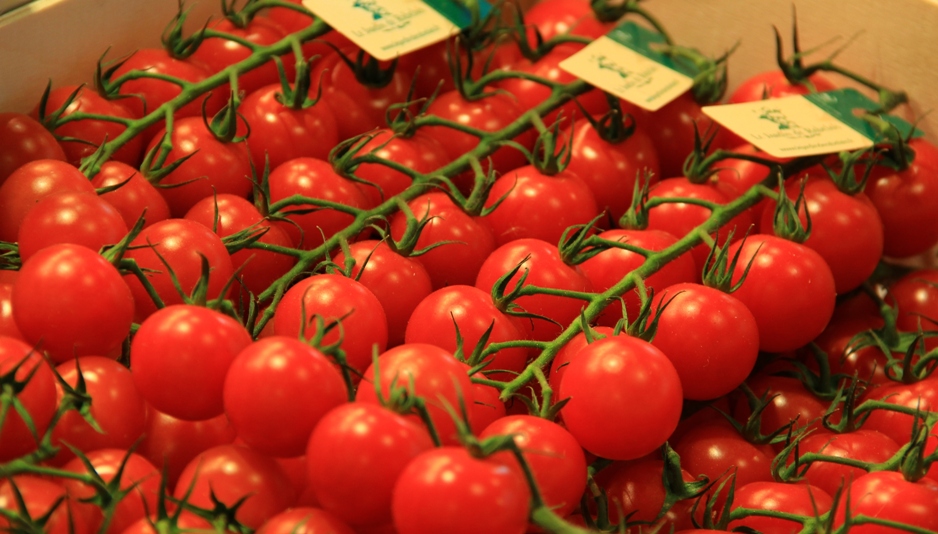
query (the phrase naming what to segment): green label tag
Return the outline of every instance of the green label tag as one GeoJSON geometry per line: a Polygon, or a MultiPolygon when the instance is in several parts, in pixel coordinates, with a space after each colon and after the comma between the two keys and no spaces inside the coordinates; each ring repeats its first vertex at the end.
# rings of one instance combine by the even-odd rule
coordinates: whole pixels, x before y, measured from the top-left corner
{"type": "MultiPolygon", "coordinates": [[[[458,33],[471,23],[471,12],[456,0],[303,0],[303,5],[339,32],[347,37],[373,57],[380,60],[389,60],[439,42],[458,33]]],[[[484,16],[491,11],[491,4],[485,0],[477,0],[480,10],[480,16],[484,16]]]]}
{"type": "Polygon", "coordinates": [[[620,98],[650,111],[655,111],[677,98],[693,86],[693,73],[687,74],[688,69],[678,67],[672,59],[656,49],[664,42],[663,36],[627,21],[618,26],[608,34],[594,41],[559,64],[562,69],[591,84],[620,98]]]}
{"type": "MultiPolygon", "coordinates": [[[[877,142],[882,140],[879,131],[869,122],[861,117],[862,112],[876,111],[880,105],[853,88],[842,89],[805,95],[805,98],[842,122],[852,128],[872,141],[877,142]]],[[[903,119],[886,114],[877,114],[876,116],[886,121],[897,129],[902,138],[907,138],[911,132],[913,137],[921,137],[923,132],[915,128],[909,123],[903,119]]]]}

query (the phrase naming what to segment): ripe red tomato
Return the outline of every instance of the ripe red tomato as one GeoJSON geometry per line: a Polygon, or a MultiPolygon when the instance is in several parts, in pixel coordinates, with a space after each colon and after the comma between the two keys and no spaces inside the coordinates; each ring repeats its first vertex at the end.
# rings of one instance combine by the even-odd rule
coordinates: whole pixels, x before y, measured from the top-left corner
{"type": "MultiPolygon", "coordinates": [[[[883,253],[883,225],[875,207],[867,196],[861,192],[852,196],[840,191],[829,177],[809,176],[804,186],[804,205],[811,222],[811,233],[803,244],[819,253],[831,269],[835,282],[837,294],[843,294],[859,286],[873,273],[883,253]]],[[[773,234],[775,202],[768,202],[761,215],[760,232],[764,234],[773,234]]],[[[790,199],[796,199],[802,186],[801,180],[791,180],[786,186],[786,193],[790,199]]],[[[799,214],[802,224],[808,224],[803,210],[799,214]]]]}
{"type": "Polygon", "coordinates": [[[141,216],[145,216],[144,227],[169,218],[170,214],[166,201],[154,185],[149,182],[137,169],[117,161],[108,161],[103,164],[100,170],[92,180],[92,185],[96,188],[110,187],[123,183],[118,189],[100,194],[101,198],[109,203],[119,211],[128,229],[132,228],[141,216]]]}
{"type": "Polygon", "coordinates": [[[587,184],[572,173],[562,172],[552,175],[543,174],[533,165],[527,165],[507,173],[496,180],[489,193],[486,206],[493,207],[497,201],[501,203],[484,218],[492,229],[497,245],[503,245],[514,240],[529,238],[556,244],[570,225],[586,224],[598,214],[597,202],[587,184]]]}
{"type": "Polygon", "coordinates": [[[355,534],[354,530],[333,514],[319,508],[305,507],[298,507],[289,509],[269,518],[255,534],[320,534],[355,534]]]}
{"type": "Polygon", "coordinates": [[[15,242],[22,222],[28,212],[39,200],[53,193],[69,191],[95,193],[94,188],[89,180],[75,167],[63,161],[48,159],[27,162],[10,174],[0,187],[0,241],[15,242]]]}
{"type": "Polygon", "coordinates": [[[282,95],[282,87],[278,82],[258,89],[247,96],[239,107],[239,111],[250,129],[251,134],[247,144],[253,164],[259,175],[267,162],[271,171],[286,161],[301,157],[311,157],[324,160],[328,158],[330,150],[340,141],[336,117],[326,104],[320,102],[310,107],[296,109],[278,100],[282,95]]]}
{"type": "MultiPolygon", "coordinates": [[[[311,158],[298,158],[289,161],[272,170],[268,179],[270,190],[270,202],[274,203],[295,196],[326,200],[355,208],[366,208],[368,204],[367,198],[354,182],[339,175],[327,161],[311,158]]],[[[354,220],[354,216],[346,213],[331,209],[314,209],[315,205],[301,202],[296,205],[292,205],[281,210],[288,220],[274,223],[283,229],[300,248],[310,250],[317,248],[336,233],[350,225],[354,220]],[[310,213],[288,213],[292,210],[304,210],[310,213]]]]}
{"type": "MultiPolygon", "coordinates": [[[[191,295],[202,274],[202,260],[207,260],[210,267],[207,295],[207,299],[221,298],[223,289],[233,275],[233,267],[230,255],[219,237],[203,225],[194,221],[173,218],[158,222],[146,228],[133,240],[124,258],[135,260],[165,305],[181,304],[185,301],[173,281],[172,272],[186,296],[191,295]]],[[[156,311],[156,305],[138,278],[132,274],[124,277],[134,297],[135,319],[140,322],[156,311]]]]}
{"type": "MultiPolygon", "coordinates": [[[[872,464],[884,462],[893,456],[899,449],[899,445],[892,439],[877,431],[862,428],[852,432],[836,434],[820,430],[800,441],[799,451],[801,455],[808,453],[817,453],[832,457],[847,458],[872,464]]],[[[855,480],[867,473],[864,469],[826,461],[812,462],[805,473],[805,482],[826,492],[831,495],[835,494],[840,488],[848,486],[855,480]]]]}
{"type": "Polygon", "coordinates": [[[294,504],[296,497],[292,484],[280,466],[271,458],[244,446],[234,445],[221,445],[203,451],[185,467],[173,493],[174,498],[181,499],[188,494],[188,503],[204,508],[212,509],[214,505],[211,499],[212,493],[221,503],[231,506],[243,498],[243,503],[237,509],[235,517],[241,524],[253,529],[259,528],[269,519],[282,512],[294,504]]]}
{"type": "MultiPolygon", "coordinates": [[[[613,247],[599,253],[580,264],[579,268],[590,281],[594,291],[604,292],[620,282],[625,276],[642,265],[647,257],[637,252],[613,247]]],[[[699,279],[698,270],[693,257],[689,254],[683,254],[663,265],[657,272],[643,279],[647,291],[659,291],[669,286],[685,282],[693,282],[699,279]]],[[[613,229],[600,233],[598,237],[612,241],[620,242],[651,251],[660,251],[676,243],[677,239],[674,235],[662,230],[613,229]]],[[[613,327],[622,317],[622,303],[617,301],[608,305],[596,319],[596,323],[604,326],[613,327]]],[[[630,321],[634,321],[638,316],[642,302],[636,288],[621,295],[630,321]]]]}
{"type": "MultiPolygon", "coordinates": [[[[61,139],[60,143],[70,164],[78,166],[82,159],[91,155],[107,140],[112,140],[124,133],[127,127],[119,122],[90,118],[67,121],[51,131],[61,139]]],[[[49,92],[44,111],[47,117],[60,109],[71,95],[76,94],[59,118],[64,118],[77,113],[84,113],[126,119],[135,118],[120,100],[109,100],[94,90],[85,86],[67,85],[56,88],[49,92]]],[[[141,135],[137,135],[120,147],[113,155],[111,159],[134,166],[140,163],[144,140],[141,135]]],[[[38,104],[31,114],[34,118],[38,118],[38,104]]]]}
{"type": "MultiPolygon", "coordinates": [[[[527,257],[527,262],[512,279],[505,291],[511,291],[525,271],[528,271],[527,285],[583,292],[591,291],[591,284],[578,268],[564,263],[556,245],[536,239],[518,239],[501,246],[486,259],[480,270],[475,286],[483,291],[490,292],[498,279],[516,267],[527,257]]],[[[584,301],[568,297],[549,295],[529,295],[518,299],[514,302],[525,311],[554,320],[562,326],[540,319],[525,320],[525,337],[543,341],[552,340],[569,324],[579,316],[580,311],[585,305],[584,301]]]]}
{"type": "MultiPolygon", "coordinates": [[[[12,283],[0,283],[0,336],[7,337],[11,337],[23,341],[25,341],[15,322],[12,311],[12,283]]],[[[18,270],[13,272],[18,274],[18,270]]]]}
{"type": "MultiPolygon", "coordinates": [[[[368,133],[369,139],[358,151],[358,155],[372,154],[376,156],[403,166],[416,172],[428,175],[447,164],[447,152],[442,143],[424,132],[421,127],[410,137],[397,136],[392,129],[383,128],[368,133]]],[[[360,184],[361,188],[368,198],[371,206],[376,206],[399,194],[412,185],[413,180],[405,174],[380,163],[361,163],[354,170],[355,176],[374,185],[360,184]]]]}
{"type": "MultiPolygon", "coordinates": [[[[554,358],[551,363],[550,373],[548,377],[550,385],[554,392],[559,391],[559,386],[566,369],[569,363],[581,349],[587,346],[590,342],[584,333],[580,332],[564,345],[554,358]]],[[[592,328],[591,334],[593,341],[614,335],[614,328],[605,326],[598,326],[592,328]]],[[[620,332],[621,336],[628,334],[620,332]]]]}
{"type": "Polygon", "coordinates": [[[224,414],[202,421],[187,421],[176,418],[161,412],[148,404],[146,427],[137,452],[159,467],[161,472],[165,471],[168,488],[173,488],[186,465],[203,451],[219,445],[230,444],[236,439],[235,431],[224,414]]]}
{"type": "Polygon", "coordinates": [[[822,74],[816,73],[808,77],[806,82],[792,84],[780,69],[758,73],[746,80],[736,88],[729,98],[728,103],[756,102],[768,98],[778,98],[788,96],[803,95],[815,92],[831,91],[837,87],[822,74]]]}
{"type": "Polygon", "coordinates": [[[26,114],[13,112],[1,112],[0,117],[0,185],[4,182],[10,174],[21,166],[31,161],[46,159],[66,161],[65,153],[53,134],[47,130],[37,121],[26,114]]]}
{"type": "MultiPolygon", "coordinates": [[[[928,477],[923,478],[916,482],[910,482],[904,479],[902,473],[891,471],[879,471],[864,475],[854,480],[847,490],[850,496],[849,503],[850,516],[854,518],[860,515],[897,522],[916,527],[923,532],[938,532],[938,516],[931,511],[938,509],[938,482],[928,477]]],[[[852,524],[849,530],[853,534],[877,534],[897,531],[893,527],[871,524],[852,524]]],[[[837,509],[833,525],[836,528],[843,525],[848,504],[847,499],[842,498],[837,509]]]]}
{"type": "MultiPolygon", "coordinates": [[[[767,374],[758,374],[747,380],[747,384],[757,397],[765,396],[769,401],[768,407],[760,414],[760,431],[766,435],[787,426],[794,420],[794,430],[806,427],[816,429],[820,427],[821,421],[829,406],[829,402],[819,398],[805,388],[799,379],[787,376],[775,376],[767,374]]],[[[738,421],[744,421],[751,415],[749,404],[743,395],[739,393],[733,414],[738,421]]],[[[775,446],[780,449],[784,446],[779,444],[775,446]]]]}
{"type": "MultiPolygon", "coordinates": [[[[448,285],[473,285],[482,265],[490,253],[495,250],[495,239],[484,218],[470,216],[446,194],[441,192],[431,192],[415,198],[407,204],[418,219],[426,217],[430,220],[423,228],[416,244],[416,250],[424,249],[436,243],[447,242],[420,255],[418,260],[426,267],[435,290],[448,285]]],[[[390,231],[393,239],[400,239],[405,233],[407,222],[403,213],[399,212],[391,217],[390,231]]]]}
{"type": "Polygon", "coordinates": [[[76,503],[70,498],[62,484],[36,475],[18,475],[0,480],[0,508],[4,513],[0,515],[0,530],[12,532],[20,530],[29,531],[37,529],[36,520],[48,515],[48,517],[38,530],[48,534],[91,534],[97,531],[94,526],[74,510],[76,503]],[[6,513],[14,514],[12,519],[6,518],[6,513]],[[20,505],[19,496],[21,496],[24,506],[20,505]]]}
{"type": "Polygon", "coordinates": [[[922,253],[933,247],[938,241],[938,222],[934,216],[938,208],[938,149],[923,138],[909,141],[909,147],[915,151],[916,157],[905,170],[896,171],[883,167],[875,168],[864,190],[878,211],[884,225],[884,254],[891,257],[902,258],[922,253]]]}
{"type": "MultiPolygon", "coordinates": [[[[695,137],[695,126],[702,136],[708,133],[713,133],[711,129],[718,126],[710,117],[703,113],[701,104],[697,102],[691,92],[687,92],[656,111],[647,114],[646,121],[650,126],[647,131],[653,142],[658,154],[662,179],[684,176],[683,168],[685,161],[694,149],[695,137]]],[[[715,138],[711,143],[711,149],[726,148],[740,144],[733,141],[733,134],[724,129],[717,129],[715,138]]]]}
{"type": "MultiPolygon", "coordinates": [[[[575,438],[559,424],[540,417],[525,415],[515,415],[504,417],[487,426],[478,437],[485,439],[497,436],[512,436],[515,443],[521,451],[533,475],[545,504],[556,514],[564,518],[578,506],[587,483],[586,470],[586,460],[582,448],[575,438]]],[[[520,466],[512,452],[506,451],[492,457],[520,470],[520,466]]]]}
{"type": "MultiPolygon", "coordinates": [[[[408,321],[415,309],[432,291],[431,279],[426,269],[420,262],[418,257],[403,256],[392,250],[384,241],[366,240],[351,244],[349,248],[354,264],[350,274],[373,293],[382,305],[388,322],[388,346],[395,346],[404,342],[408,321]]],[[[343,251],[332,260],[344,268],[346,257],[343,251]]]]}
{"type": "MultiPolygon", "coordinates": [[[[129,491],[115,506],[107,528],[98,531],[109,534],[117,534],[146,515],[148,511],[155,510],[159,492],[160,478],[159,470],[145,458],[138,454],[119,449],[99,449],[85,454],[95,473],[108,483],[120,474],[120,489],[129,491]]],[[[76,515],[85,519],[96,530],[103,525],[104,516],[102,509],[95,504],[81,501],[92,497],[97,493],[94,487],[77,479],[65,479],[64,485],[70,497],[76,501],[74,505],[76,515]]],[[[66,471],[86,475],[91,472],[82,459],[75,458],[62,468],[66,471]]]]}
{"type": "MultiPolygon", "coordinates": [[[[250,158],[245,142],[230,142],[219,139],[208,127],[202,116],[178,119],[174,122],[170,140],[174,147],[169,151],[165,166],[189,156],[183,163],[160,179],[160,185],[174,187],[161,187],[160,192],[166,200],[173,217],[181,217],[200,200],[218,194],[228,193],[247,198],[252,190],[250,158]]],[[[147,150],[151,150],[162,142],[162,131],[151,140],[147,150]]]]}
{"type": "Polygon", "coordinates": [[[324,327],[336,322],[341,323],[322,338],[322,345],[328,345],[340,341],[348,366],[357,373],[364,371],[371,363],[373,351],[383,352],[387,346],[388,335],[386,314],[377,297],[361,283],[341,275],[333,274],[321,274],[304,279],[289,289],[278,305],[273,319],[275,335],[297,338],[301,335],[310,340],[317,332],[316,315],[322,319],[324,327]]]}
{"type": "Polygon", "coordinates": [[[353,526],[372,526],[390,523],[392,494],[395,483],[408,463],[420,454],[433,448],[433,443],[425,427],[419,423],[378,405],[362,402],[355,402],[336,407],[322,418],[310,437],[306,451],[309,483],[321,507],[353,526]]]}
{"type": "Polygon", "coordinates": [[[580,0],[545,0],[536,3],[525,12],[524,17],[525,24],[533,26],[539,31],[544,40],[548,40],[555,36],[564,34],[579,35],[596,38],[610,31],[615,23],[603,22],[598,21],[589,1],[580,0]]]}
{"type": "MultiPolygon", "coordinates": [[[[259,46],[268,46],[284,38],[283,29],[275,23],[263,17],[256,17],[242,26],[237,25],[228,18],[212,20],[207,26],[211,30],[229,35],[239,40],[212,36],[200,41],[198,48],[187,58],[188,62],[201,66],[209,73],[214,74],[251,56],[252,50],[241,42],[247,42],[259,46]]],[[[238,76],[238,89],[245,94],[249,94],[264,86],[276,83],[279,79],[276,64],[271,60],[258,67],[238,76]]],[[[231,91],[230,85],[226,84],[214,90],[226,95],[231,91]]]]}
{"type": "Polygon", "coordinates": [[[530,491],[522,475],[519,471],[493,459],[474,458],[468,451],[460,447],[441,447],[424,452],[407,465],[395,485],[392,504],[394,524],[399,534],[423,534],[431,532],[446,532],[450,534],[473,534],[483,532],[494,534],[522,534],[527,528],[530,491]]]}
{"type": "MultiPolygon", "coordinates": [[[[143,399],[137,391],[130,371],[115,360],[98,356],[84,356],[59,365],[56,369],[62,379],[73,387],[77,385],[80,370],[88,395],[92,398],[89,412],[102,432],[94,430],[78,411],[68,411],[57,422],[52,434],[53,443],[60,445],[64,442],[84,452],[89,452],[101,449],[129,449],[141,436],[145,428],[147,412],[147,407],[143,399]]],[[[75,456],[69,448],[62,446],[55,458],[56,463],[70,461],[75,456]]],[[[59,403],[63,395],[61,387],[57,385],[59,403]]]]}
{"type": "Polygon", "coordinates": [[[36,253],[26,261],[13,288],[12,300],[14,317],[20,330],[28,341],[38,344],[58,363],[83,355],[106,355],[120,346],[130,332],[134,303],[131,292],[118,270],[95,251],[78,245],[59,244],[47,247],[36,253]]]}
{"type": "MultiPolygon", "coordinates": [[[[907,384],[897,383],[872,389],[867,392],[866,398],[879,400],[892,404],[925,411],[932,411],[938,408],[938,377],[930,377],[913,384],[907,384]]],[[[911,439],[913,424],[913,416],[884,409],[872,411],[863,425],[864,429],[879,431],[893,439],[900,445],[906,445],[911,439]]]]}
{"type": "MultiPolygon", "coordinates": [[[[618,522],[624,517],[628,517],[629,522],[645,521],[650,523],[649,528],[661,528],[665,530],[691,528],[691,510],[694,504],[693,500],[677,501],[660,519],[658,516],[665,502],[665,489],[663,483],[664,462],[657,457],[649,456],[632,461],[624,462],[616,462],[599,472],[595,481],[607,494],[610,521],[618,522]]],[[[695,478],[685,469],[681,469],[684,482],[691,482],[695,478]]]]}
{"type": "Polygon", "coordinates": [[[798,348],[808,343],[823,331],[832,316],[836,298],[835,282],[829,267],[819,254],[806,246],[769,235],[756,235],[731,245],[728,250],[729,257],[733,257],[739,250],[739,258],[733,276],[734,284],[739,281],[751,261],[751,265],[742,286],[732,294],[747,306],[755,317],[759,330],[760,351],[781,352],[798,348]]]}
{"type": "MultiPolygon", "coordinates": [[[[0,338],[0,376],[6,375],[16,369],[14,376],[17,381],[29,382],[16,394],[16,398],[30,418],[40,438],[45,432],[57,409],[55,377],[50,368],[39,353],[22,341],[4,336],[0,338]]],[[[9,461],[35,450],[38,438],[34,438],[21,415],[14,409],[10,409],[0,424],[0,434],[4,438],[0,443],[0,461],[9,461]]]]}
{"type": "Polygon", "coordinates": [[[69,243],[83,246],[94,251],[100,250],[103,246],[116,244],[125,237],[128,229],[119,211],[106,201],[96,195],[84,192],[67,191],[52,194],[41,199],[25,216],[19,230],[17,240],[19,247],[20,258],[25,261],[41,249],[54,244],[69,243]]]}
{"type": "Polygon", "coordinates": [[[446,403],[459,414],[460,404],[470,407],[473,402],[472,393],[473,389],[469,377],[469,366],[455,358],[450,352],[435,346],[420,343],[400,345],[381,354],[377,360],[377,378],[375,365],[370,365],[364,373],[356,395],[356,402],[378,403],[376,388],[380,388],[382,397],[388,398],[392,386],[399,388],[412,388],[413,394],[423,397],[430,417],[443,444],[453,445],[459,443],[455,423],[445,407],[446,403]]]}
{"type": "MultiPolygon", "coordinates": [[[[773,482],[753,482],[736,488],[732,510],[743,508],[757,510],[772,510],[810,517],[827,513],[833,505],[833,498],[821,489],[807,484],[789,484],[771,481],[773,482]]],[[[731,521],[728,528],[747,527],[765,534],[793,534],[802,531],[801,523],[782,518],[753,515],[744,518],[731,521]]]]}
{"type": "MultiPolygon", "coordinates": [[[[525,339],[520,321],[504,314],[495,307],[490,294],[475,287],[462,285],[443,288],[431,293],[415,307],[407,324],[405,343],[427,343],[455,353],[457,347],[457,327],[462,340],[462,350],[465,357],[472,355],[486,331],[491,328],[487,344],[525,339]]],[[[487,377],[496,380],[509,380],[524,369],[530,353],[527,348],[512,348],[502,350],[487,358],[488,364],[485,369],[487,377]]]]}
{"type": "Polygon", "coordinates": [[[658,321],[652,344],[663,352],[671,361],[680,377],[684,398],[692,400],[712,400],[729,393],[742,384],[755,365],[759,349],[759,335],[756,320],[745,305],[730,294],[698,284],[683,283],[668,287],[653,298],[652,309],[656,310],[667,302],[666,308],[660,313],[654,313],[658,321]]]}
{"type": "Polygon", "coordinates": [[[604,458],[621,460],[634,459],[650,453],[665,443],[676,427],[681,414],[682,396],[680,379],[673,365],[662,352],[649,343],[629,336],[611,336],[588,345],[579,351],[566,368],[560,386],[558,399],[571,399],[561,410],[564,424],[586,450],[604,458]],[[609,425],[608,421],[615,421],[616,425],[609,425]]]}
{"type": "Polygon", "coordinates": [[[177,418],[193,421],[208,419],[224,413],[223,390],[226,374],[236,356],[251,343],[251,337],[242,325],[230,317],[204,307],[183,304],[166,307],[152,314],[140,326],[131,343],[131,370],[139,392],[151,404],[159,410],[177,418]]]}
{"type": "Polygon", "coordinates": [[[330,360],[316,349],[294,338],[272,336],[255,342],[243,349],[233,360],[225,375],[223,395],[225,410],[240,439],[255,450],[275,457],[294,457],[302,454],[317,423],[328,411],[346,401],[348,396],[343,379],[330,360]]]}

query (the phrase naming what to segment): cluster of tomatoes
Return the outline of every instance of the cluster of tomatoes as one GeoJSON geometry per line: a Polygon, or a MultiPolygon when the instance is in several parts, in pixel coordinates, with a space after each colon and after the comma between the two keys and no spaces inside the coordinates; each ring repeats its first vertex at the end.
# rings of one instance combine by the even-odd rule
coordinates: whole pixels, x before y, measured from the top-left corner
{"type": "MultiPolygon", "coordinates": [[[[515,30],[468,29],[466,42],[441,43],[388,63],[375,62],[292,0],[250,2],[187,38],[174,20],[163,48],[141,50],[99,69],[95,86],[50,87],[31,114],[0,113],[0,422],[0,531],[133,533],[189,530],[331,533],[550,532],[731,530],[741,526],[763,532],[938,532],[938,480],[933,335],[938,309],[938,270],[902,268],[890,260],[918,257],[938,245],[938,149],[927,140],[893,136],[875,151],[781,162],[711,125],[694,90],[652,114],[610,97],[559,69],[558,63],[616,25],[596,15],[621,9],[648,16],[636,3],[545,0],[527,11],[515,30]]],[[[820,73],[794,80],[800,61],[741,83],[729,103],[833,89],[837,81],[820,73]]],[[[716,61],[710,88],[726,83],[716,61]]]]}

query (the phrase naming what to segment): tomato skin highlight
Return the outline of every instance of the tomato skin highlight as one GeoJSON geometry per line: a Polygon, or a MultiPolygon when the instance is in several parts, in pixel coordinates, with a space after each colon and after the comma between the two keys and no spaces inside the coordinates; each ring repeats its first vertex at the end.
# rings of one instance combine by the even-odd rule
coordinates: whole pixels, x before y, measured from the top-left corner
{"type": "Polygon", "coordinates": [[[635,459],[652,452],[666,442],[676,427],[680,416],[683,398],[680,379],[673,365],[661,351],[645,341],[628,336],[612,336],[595,342],[580,350],[567,366],[560,384],[559,397],[571,399],[560,411],[567,428],[587,451],[602,457],[617,460],[635,459]]]}
{"type": "Polygon", "coordinates": [[[66,161],[65,153],[53,134],[47,130],[37,121],[28,115],[14,112],[1,112],[0,117],[0,185],[4,182],[11,173],[28,162],[43,159],[66,161]]]}

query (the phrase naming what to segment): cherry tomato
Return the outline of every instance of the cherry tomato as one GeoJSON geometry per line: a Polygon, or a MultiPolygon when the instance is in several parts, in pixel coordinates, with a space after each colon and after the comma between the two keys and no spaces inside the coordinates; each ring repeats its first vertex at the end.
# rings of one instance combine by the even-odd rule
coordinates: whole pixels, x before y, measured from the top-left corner
{"type": "MultiPolygon", "coordinates": [[[[34,438],[19,412],[13,408],[9,410],[0,425],[0,461],[9,461],[35,450],[37,446],[37,439],[43,435],[57,410],[55,377],[50,367],[43,360],[42,356],[29,345],[19,340],[3,336],[0,340],[0,377],[14,372],[15,381],[27,383],[15,396],[32,421],[38,436],[34,438]]],[[[4,390],[4,398],[8,395],[4,390]]]]}
{"type": "Polygon", "coordinates": [[[773,70],[759,73],[751,77],[738,86],[728,99],[728,104],[759,101],[768,98],[778,98],[786,96],[804,95],[809,93],[833,90],[837,87],[821,74],[816,73],[808,77],[806,81],[797,83],[790,82],[781,70],[773,70]]]}
{"type": "MultiPolygon", "coordinates": [[[[899,445],[892,439],[877,431],[862,428],[852,432],[837,434],[823,431],[818,431],[802,440],[799,446],[799,454],[816,453],[838,458],[847,458],[872,464],[884,462],[892,457],[899,450],[899,445]]],[[[842,488],[850,485],[852,481],[868,473],[860,468],[823,460],[811,463],[805,473],[805,482],[832,495],[842,488]]]]}
{"type": "MultiPolygon", "coordinates": [[[[691,527],[691,511],[694,500],[678,501],[661,517],[657,518],[665,502],[665,490],[662,482],[663,478],[664,462],[658,458],[650,456],[632,461],[624,462],[616,462],[599,472],[595,481],[607,494],[610,521],[617,522],[627,516],[629,522],[645,521],[650,523],[650,528],[662,528],[666,530],[678,530],[691,527]]],[[[690,482],[695,479],[687,470],[681,469],[684,482],[690,482]]]]}
{"type": "Polygon", "coordinates": [[[223,392],[226,374],[236,356],[251,343],[251,337],[242,325],[230,317],[204,307],[184,304],[169,306],[154,313],[141,324],[131,343],[131,370],[139,392],[151,404],[159,410],[177,418],[193,421],[208,419],[224,413],[223,392]]]}
{"type": "Polygon", "coordinates": [[[309,507],[297,507],[289,509],[270,518],[255,532],[258,534],[355,534],[354,530],[331,513],[321,509],[309,507]]]}
{"type": "Polygon", "coordinates": [[[94,251],[100,250],[103,246],[116,244],[125,237],[128,229],[120,213],[109,203],[96,195],[88,193],[67,191],[49,195],[40,200],[26,215],[20,228],[17,239],[21,259],[25,261],[41,249],[54,244],[69,243],[83,246],[94,251]]]}
{"type": "MultiPolygon", "coordinates": [[[[737,488],[734,496],[733,511],[742,508],[757,510],[772,510],[805,516],[823,515],[831,509],[833,502],[831,496],[819,488],[805,484],[789,484],[771,481],[773,482],[753,482],[737,488]]],[[[800,523],[786,519],[755,515],[731,521],[728,528],[747,527],[765,534],[794,534],[802,531],[802,527],[800,523]]]]}
{"type": "Polygon", "coordinates": [[[21,224],[27,213],[39,200],[53,193],[68,191],[94,193],[94,188],[89,180],[73,166],[63,161],[48,159],[27,162],[10,174],[0,187],[0,241],[12,242],[16,241],[21,224]]]}
{"type": "Polygon", "coordinates": [[[21,166],[31,161],[44,159],[66,161],[65,153],[53,134],[44,128],[41,123],[26,114],[13,112],[2,112],[0,116],[0,185],[4,182],[10,174],[21,166]]]}
{"type": "MultiPolygon", "coordinates": [[[[864,475],[856,479],[844,492],[849,492],[850,499],[842,498],[836,512],[833,525],[836,529],[844,523],[847,507],[849,505],[850,516],[854,518],[860,515],[897,522],[916,527],[922,531],[938,531],[938,516],[930,511],[938,509],[938,482],[927,477],[923,478],[916,482],[910,482],[904,479],[902,473],[891,471],[879,471],[864,475]]],[[[867,534],[893,532],[898,530],[892,526],[869,524],[852,524],[849,530],[853,534],[867,534]]]]}
{"type": "Polygon", "coordinates": [[[83,355],[105,355],[119,347],[130,332],[134,303],[131,291],[116,268],[93,250],[78,245],[58,244],[41,249],[26,261],[13,288],[12,300],[14,317],[20,330],[28,341],[39,344],[58,363],[83,355]]]}
{"type": "Polygon", "coordinates": [[[0,510],[5,511],[0,516],[0,530],[13,532],[21,530],[26,531],[39,531],[49,534],[91,534],[97,530],[83,515],[74,510],[75,502],[70,498],[62,484],[34,475],[18,475],[0,480],[0,510]],[[37,530],[36,520],[47,515],[49,516],[37,530]],[[5,517],[6,513],[15,514],[12,520],[5,517]],[[17,491],[22,498],[23,507],[17,497],[17,491]]]}
{"type": "MultiPolygon", "coordinates": [[[[229,35],[239,40],[213,36],[203,39],[198,47],[188,58],[188,62],[202,66],[206,71],[213,74],[222,70],[251,56],[251,49],[238,41],[244,41],[259,46],[268,46],[284,38],[284,32],[279,25],[263,17],[256,17],[242,26],[237,25],[229,19],[218,19],[210,22],[207,27],[213,31],[229,35]]],[[[238,76],[238,89],[246,94],[250,94],[261,87],[275,83],[279,80],[276,64],[271,60],[258,67],[238,76]]],[[[226,84],[214,90],[227,95],[232,89],[226,84]]]]}
{"type": "Polygon", "coordinates": [[[345,385],[339,373],[328,358],[317,350],[294,338],[274,336],[253,343],[240,352],[231,363],[225,376],[223,395],[225,410],[240,439],[259,452],[279,457],[293,457],[303,454],[314,427],[327,412],[347,400],[345,385]]]}
{"type": "Polygon", "coordinates": [[[680,379],[674,367],[664,354],[648,342],[628,336],[611,336],[588,345],[579,351],[566,368],[560,387],[558,399],[571,399],[561,410],[564,424],[586,450],[603,458],[623,460],[638,458],[655,450],[667,440],[676,427],[680,417],[682,398],[680,379]]]}
{"type": "MultiPolygon", "coordinates": [[[[368,141],[357,151],[359,155],[371,154],[398,164],[422,174],[430,174],[447,163],[447,152],[442,143],[419,128],[410,138],[394,134],[393,130],[385,128],[370,132],[368,141]]],[[[381,163],[361,163],[354,170],[355,176],[372,184],[364,184],[360,185],[373,207],[399,194],[412,185],[412,178],[381,163]]]]}
{"type": "Polygon", "coordinates": [[[520,534],[526,532],[530,492],[522,475],[518,470],[491,459],[474,458],[462,447],[444,447],[426,451],[409,463],[400,476],[395,486],[392,507],[395,527],[400,534],[422,534],[430,532],[446,532],[450,534],[466,534],[484,532],[494,534],[520,534]]]}
{"type": "Polygon", "coordinates": [[[109,203],[118,210],[128,228],[132,228],[140,218],[144,217],[144,228],[170,217],[169,207],[166,201],[156,188],[135,168],[117,161],[108,161],[103,164],[99,172],[92,178],[92,183],[95,188],[113,187],[119,184],[124,184],[115,190],[99,194],[101,198],[109,203]]]}

